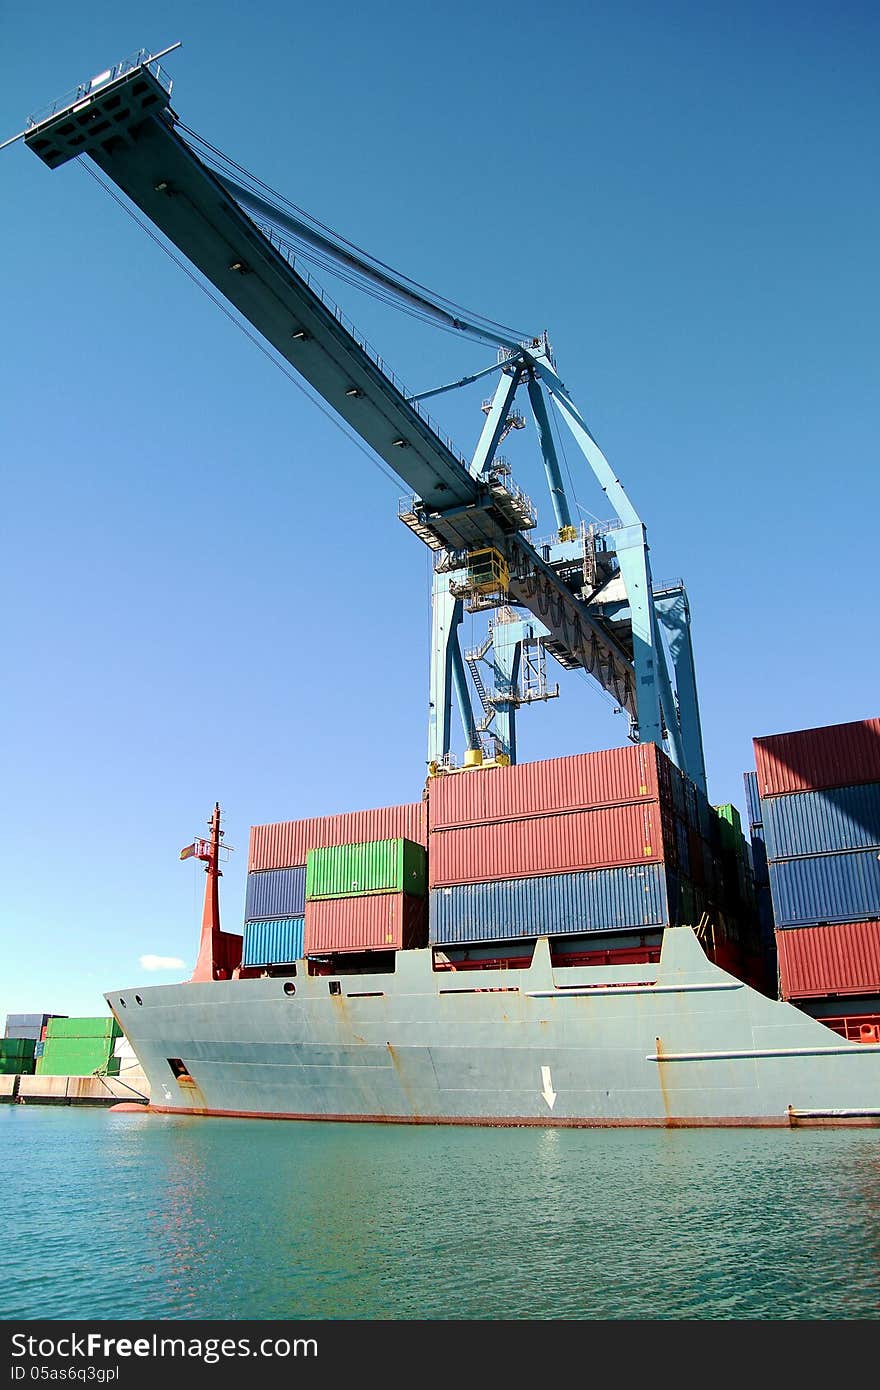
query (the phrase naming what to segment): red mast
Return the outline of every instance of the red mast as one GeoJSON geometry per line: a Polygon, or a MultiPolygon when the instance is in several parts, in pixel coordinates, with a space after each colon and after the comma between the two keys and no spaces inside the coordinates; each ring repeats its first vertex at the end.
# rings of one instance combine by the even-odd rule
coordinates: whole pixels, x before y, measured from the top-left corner
{"type": "Polygon", "coordinates": [[[221,828],[221,814],[219,803],[215,803],[214,811],[208,823],[211,833],[210,840],[196,840],[181,853],[181,858],[194,856],[205,861],[206,881],[198,957],[191,982],[205,982],[230,978],[241,965],[242,936],[222,932],[220,924],[219,879],[223,875],[220,866],[220,851],[224,834],[221,828]]]}

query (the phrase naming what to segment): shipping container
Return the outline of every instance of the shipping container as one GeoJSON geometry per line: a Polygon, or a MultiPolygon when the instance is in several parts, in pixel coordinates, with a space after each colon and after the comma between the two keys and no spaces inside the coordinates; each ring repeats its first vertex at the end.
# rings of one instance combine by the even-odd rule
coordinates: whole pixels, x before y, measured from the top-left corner
{"type": "Polygon", "coordinates": [[[676,816],[675,823],[676,862],[679,871],[689,877],[691,873],[690,846],[690,836],[694,835],[699,843],[699,832],[691,832],[683,820],[676,816]]]}
{"type": "Polygon", "coordinates": [[[748,817],[750,828],[763,824],[763,816],[761,803],[758,791],[757,778],[757,773],[753,771],[748,771],[743,774],[745,789],[748,817]]]}
{"type": "Polygon", "coordinates": [[[776,928],[811,925],[823,922],[857,922],[880,916],[880,861],[875,851],[855,851],[772,862],[769,867],[776,928]]]}
{"type": "Polygon", "coordinates": [[[314,955],[369,951],[383,951],[418,948],[427,945],[427,900],[423,897],[385,893],[374,895],[307,901],[305,918],[304,947],[306,955],[314,955]]]}
{"type": "Polygon", "coordinates": [[[751,845],[755,884],[758,887],[769,884],[769,873],[765,839],[763,826],[754,824],[751,828],[751,845]]]}
{"type": "Polygon", "coordinates": [[[827,726],[754,739],[758,788],[761,797],[832,788],[880,781],[880,718],[827,726]]]}
{"type": "Polygon", "coordinates": [[[670,786],[672,805],[675,812],[680,818],[685,818],[686,812],[684,786],[684,776],[674,763],[669,763],[670,786]]]}
{"type": "Polygon", "coordinates": [[[617,931],[667,924],[666,872],[662,864],[648,864],[627,868],[449,886],[430,891],[429,930],[431,944],[459,944],[533,937],[540,935],[574,935],[592,931],[617,931]]]}
{"type": "Polygon", "coordinates": [[[742,834],[740,813],[734,804],[727,803],[714,807],[719,823],[721,850],[730,852],[737,856],[741,851],[741,843],[742,834]]]}
{"type": "Polygon", "coordinates": [[[699,788],[695,787],[697,807],[697,817],[699,833],[707,841],[711,835],[711,825],[713,818],[712,809],[705,794],[699,788]]]}
{"type": "Polygon", "coordinates": [[[690,828],[699,831],[700,825],[696,786],[685,777],[684,781],[685,799],[685,818],[690,828]]]}
{"type": "Polygon", "coordinates": [[[261,967],[294,963],[304,956],[304,917],[247,922],[244,928],[242,966],[248,968],[261,967]]]}
{"type": "Polygon", "coordinates": [[[663,860],[663,837],[658,805],[646,803],[555,815],[435,832],[430,836],[429,879],[430,887],[561,873],[663,860]]]}
{"type": "Polygon", "coordinates": [[[64,1038],[53,1041],[49,1038],[44,1044],[43,1053],[36,1063],[36,1073],[43,1075],[89,1075],[96,1071],[113,1075],[118,1074],[120,1060],[114,1056],[115,1039],[91,1037],[87,1038],[64,1038]]]}
{"type": "Polygon", "coordinates": [[[39,1039],[43,1029],[49,1020],[59,1016],[46,1013],[11,1013],[7,1015],[4,1036],[8,1038],[22,1037],[39,1039]]]}
{"type": "Polygon", "coordinates": [[[425,846],[427,842],[427,818],[425,802],[421,802],[250,827],[248,870],[253,871],[305,865],[309,850],[342,844],[363,843],[379,840],[405,838],[425,846]]]}
{"type": "Polygon", "coordinates": [[[117,1038],[121,1032],[119,1025],[111,1015],[106,1017],[58,1017],[50,1019],[47,1026],[47,1040],[101,1038],[117,1038]]]}
{"type": "Polygon", "coordinates": [[[658,761],[667,757],[653,744],[640,744],[607,751],[437,776],[428,781],[430,830],[476,825],[568,811],[660,800],[658,761]]]}
{"type": "Polygon", "coordinates": [[[0,1074],[6,1075],[15,1074],[31,1074],[34,1069],[35,1050],[37,1045],[33,1039],[21,1038],[0,1039],[0,1074]]]}
{"type": "Polygon", "coordinates": [[[838,923],[812,927],[793,928],[779,933],[777,939],[780,991],[783,999],[818,997],[833,994],[869,994],[880,991],[880,921],[838,923]]]}
{"type": "Polygon", "coordinates": [[[697,830],[689,828],[686,833],[688,838],[688,854],[687,861],[689,868],[689,875],[696,882],[704,885],[706,881],[706,848],[697,830]]]}
{"type": "Polygon", "coordinates": [[[306,900],[404,891],[411,896],[424,897],[427,886],[426,852],[424,847],[407,839],[392,839],[367,843],[336,846],[311,850],[308,855],[306,869],[306,900]]]}
{"type": "Polygon", "coordinates": [[[775,930],[775,919],[773,909],[772,898],[769,882],[758,887],[756,891],[756,899],[759,928],[759,934],[762,941],[767,941],[773,938],[775,930]]]}
{"type": "Polygon", "coordinates": [[[245,920],[263,920],[273,917],[302,917],[305,910],[306,869],[304,865],[285,869],[257,871],[249,873],[247,878],[245,920]]]}
{"type": "Polygon", "coordinates": [[[880,849],[880,783],[866,783],[848,787],[770,797],[764,800],[764,826],[768,856],[775,859],[867,848],[880,849]]]}

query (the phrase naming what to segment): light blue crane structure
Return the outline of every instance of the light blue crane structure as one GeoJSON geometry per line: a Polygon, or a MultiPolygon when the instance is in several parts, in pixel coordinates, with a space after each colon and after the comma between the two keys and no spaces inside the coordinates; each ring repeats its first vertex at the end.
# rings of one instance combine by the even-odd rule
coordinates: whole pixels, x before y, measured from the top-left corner
{"type": "Polygon", "coordinates": [[[673,761],[705,792],[706,782],[687,598],[683,585],[654,589],[645,527],[557,371],[547,335],[523,337],[458,309],[355,247],[277,196],[182,123],[170,104],[171,83],[156,58],[143,51],[88,81],[48,112],[27,122],[24,142],[51,170],[82,154],[92,161],[400,478],[408,491],[399,517],[434,552],[428,762],[434,771],[451,764],[453,704],[459,709],[467,749],[478,756],[483,736],[492,740],[496,758],[516,760],[516,713],[523,704],[557,695],[545,679],[547,653],[566,670],[584,670],[628,714],[630,738],[665,746],[673,761]],[[303,268],[304,250],[358,274],[423,316],[492,346],[496,359],[477,373],[418,395],[409,394],[303,268]],[[538,522],[532,502],[517,488],[499,448],[508,433],[527,423],[515,406],[526,396],[541,450],[555,523],[552,539],[536,544],[528,537],[538,522]],[[431,421],[423,401],[494,372],[498,378],[473,457],[467,462],[431,421]],[[550,410],[560,415],[610,504],[614,519],[594,526],[574,521],[555,445],[550,410]],[[494,613],[485,642],[463,652],[459,633],[464,610],[494,613]]]}

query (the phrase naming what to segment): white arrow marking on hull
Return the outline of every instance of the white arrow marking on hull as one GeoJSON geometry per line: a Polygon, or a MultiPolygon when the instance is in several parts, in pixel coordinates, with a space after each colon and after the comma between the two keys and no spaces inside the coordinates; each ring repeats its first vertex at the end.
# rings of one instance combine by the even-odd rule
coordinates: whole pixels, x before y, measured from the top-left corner
{"type": "Polygon", "coordinates": [[[553,1109],[557,1095],[552,1086],[551,1070],[549,1066],[542,1066],[541,1069],[543,1090],[542,1088],[542,1094],[549,1108],[553,1109]]]}

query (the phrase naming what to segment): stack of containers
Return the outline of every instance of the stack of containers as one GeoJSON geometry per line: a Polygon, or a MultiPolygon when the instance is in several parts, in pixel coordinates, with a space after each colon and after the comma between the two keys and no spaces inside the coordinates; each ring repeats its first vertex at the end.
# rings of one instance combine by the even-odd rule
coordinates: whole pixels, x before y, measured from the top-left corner
{"type": "Polygon", "coordinates": [[[753,871],[753,877],[762,953],[766,959],[770,978],[776,982],[778,976],[777,955],[775,939],[775,927],[761,802],[758,790],[756,772],[745,772],[744,778],[753,871]]]}
{"type": "Polygon", "coordinates": [[[424,803],[419,802],[356,812],[253,826],[250,839],[242,966],[245,970],[284,969],[305,955],[306,865],[310,851],[341,845],[404,838],[424,846],[427,840],[424,803]]]}
{"type": "Polygon", "coordinates": [[[540,935],[559,937],[654,931],[678,922],[697,923],[709,898],[717,892],[715,865],[709,839],[713,823],[708,803],[655,744],[638,744],[608,751],[437,777],[429,782],[429,828],[430,942],[437,947],[522,940],[540,935]]]}
{"type": "Polygon", "coordinates": [[[718,963],[772,997],[776,997],[776,971],[772,939],[768,942],[762,934],[755,882],[754,860],[750,841],[743,834],[740,812],[734,804],[728,803],[715,808],[718,832],[719,876],[719,916],[722,927],[720,943],[714,957],[718,963]]]}
{"type": "Polygon", "coordinates": [[[50,1020],[57,1017],[64,1017],[43,1013],[17,1013],[19,1014],[7,1014],[4,1037],[8,1039],[28,1039],[38,1042],[45,1038],[47,1025],[50,1020]]]}
{"type": "Polygon", "coordinates": [[[304,951],[307,956],[398,950],[424,946],[427,938],[426,919],[427,864],[425,846],[402,837],[391,839],[319,848],[308,851],[306,866],[306,902],[304,932],[304,951]]]}
{"type": "Polygon", "coordinates": [[[121,1036],[121,1030],[114,1017],[55,1018],[48,1021],[43,1052],[36,1064],[36,1073],[42,1075],[89,1075],[97,1071],[107,1075],[117,1075],[119,1071],[119,1060],[114,1054],[116,1039],[121,1036]]]}
{"type": "Polygon", "coordinates": [[[755,739],[756,779],[766,844],[775,921],[781,995],[825,1016],[830,1009],[880,1018],[880,720],[873,719],[755,739]]]}

